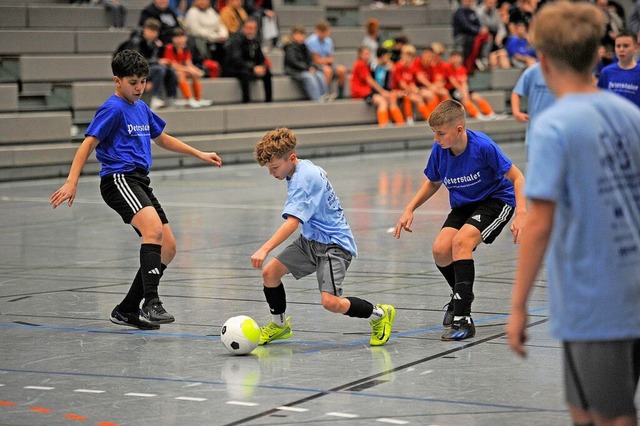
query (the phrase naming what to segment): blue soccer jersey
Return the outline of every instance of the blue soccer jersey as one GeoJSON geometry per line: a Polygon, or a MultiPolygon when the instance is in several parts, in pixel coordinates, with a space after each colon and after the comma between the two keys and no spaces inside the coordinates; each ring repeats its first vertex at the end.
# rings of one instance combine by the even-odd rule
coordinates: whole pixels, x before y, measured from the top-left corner
{"type": "Polygon", "coordinates": [[[614,92],[628,99],[640,108],[640,63],[633,68],[628,70],[623,70],[618,63],[614,63],[603,68],[598,80],[598,87],[614,92]]]}
{"type": "Polygon", "coordinates": [[[504,176],[512,166],[512,162],[486,134],[473,131],[467,129],[467,147],[460,155],[454,156],[449,149],[442,149],[439,144],[434,144],[424,173],[431,182],[442,182],[449,191],[450,204],[453,208],[488,199],[499,199],[511,206],[515,206],[515,194],[512,182],[504,176]]]}
{"type": "Polygon", "coordinates": [[[302,235],[309,240],[327,244],[337,244],[357,258],[357,249],[351,229],[346,220],[340,201],[327,177],[326,173],[321,167],[314,165],[310,160],[299,160],[294,173],[291,178],[287,178],[288,195],[282,215],[285,219],[290,215],[299,219],[302,224],[302,235]]]}
{"type": "Polygon", "coordinates": [[[152,164],[151,147],[151,139],[158,137],[163,131],[166,123],[162,119],[152,112],[144,102],[140,101],[131,104],[116,95],[111,95],[97,110],[94,118],[85,132],[85,136],[95,136],[99,141],[96,150],[96,157],[102,166],[100,176],[103,177],[110,174],[131,172],[135,169],[143,169],[148,173],[152,164]]]}
{"type": "Polygon", "coordinates": [[[532,122],[543,110],[553,104],[555,97],[546,84],[540,67],[540,63],[536,62],[535,64],[529,67],[522,73],[512,91],[521,97],[527,97],[527,112],[530,118],[526,125],[525,143],[528,143],[529,135],[531,130],[532,122]]]}

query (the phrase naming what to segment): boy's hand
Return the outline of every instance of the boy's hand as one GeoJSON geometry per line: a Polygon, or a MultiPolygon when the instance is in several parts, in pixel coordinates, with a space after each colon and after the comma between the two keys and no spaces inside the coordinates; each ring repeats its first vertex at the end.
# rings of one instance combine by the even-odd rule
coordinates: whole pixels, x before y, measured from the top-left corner
{"type": "Polygon", "coordinates": [[[526,218],[526,214],[516,214],[510,226],[510,229],[513,235],[513,240],[514,244],[519,244],[521,239],[522,230],[523,230],[526,218]]]}
{"type": "Polygon", "coordinates": [[[208,163],[221,167],[222,163],[222,159],[214,152],[210,152],[212,153],[203,153],[200,157],[201,160],[208,163]]]}
{"type": "Polygon", "coordinates": [[[521,310],[512,309],[507,323],[506,330],[509,346],[511,350],[521,357],[525,357],[527,354],[523,344],[527,341],[527,335],[525,330],[527,322],[527,315],[525,311],[521,310]]]}
{"type": "Polygon", "coordinates": [[[76,193],[76,186],[70,183],[66,183],[52,194],[50,198],[50,203],[54,209],[61,204],[66,200],[68,200],[68,206],[71,207],[75,199],[76,193]]]}
{"type": "Polygon", "coordinates": [[[410,227],[412,223],[413,219],[413,212],[404,212],[403,214],[397,223],[394,233],[395,238],[399,239],[403,228],[405,230],[408,232],[412,232],[410,227]]]}
{"type": "Polygon", "coordinates": [[[251,263],[253,267],[257,269],[261,269],[263,263],[267,256],[269,252],[269,251],[263,248],[261,248],[255,252],[251,257],[251,263]]]}

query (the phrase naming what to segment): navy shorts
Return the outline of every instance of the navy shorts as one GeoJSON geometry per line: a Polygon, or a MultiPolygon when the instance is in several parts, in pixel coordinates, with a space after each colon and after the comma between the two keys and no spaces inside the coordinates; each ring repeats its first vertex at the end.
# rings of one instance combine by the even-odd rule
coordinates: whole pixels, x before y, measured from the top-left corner
{"type": "Polygon", "coordinates": [[[450,227],[459,230],[465,223],[474,226],[481,232],[482,240],[485,244],[491,244],[501,232],[504,227],[512,217],[515,209],[501,200],[495,199],[489,199],[453,208],[444,223],[442,227],[450,227]]]}
{"type": "Polygon", "coordinates": [[[100,188],[101,194],[106,204],[118,213],[122,218],[125,223],[130,224],[134,215],[144,207],[152,206],[158,214],[163,224],[169,223],[166,215],[150,186],[150,179],[144,171],[135,171],[122,174],[114,174],[105,176],[101,179],[100,188]]]}

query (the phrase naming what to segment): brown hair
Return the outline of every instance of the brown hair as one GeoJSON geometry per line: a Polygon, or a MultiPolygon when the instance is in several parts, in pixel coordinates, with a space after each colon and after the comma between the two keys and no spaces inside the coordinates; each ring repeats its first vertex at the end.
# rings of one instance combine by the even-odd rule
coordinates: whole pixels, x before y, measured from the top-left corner
{"type": "Polygon", "coordinates": [[[294,132],[287,128],[278,128],[265,134],[262,139],[255,145],[254,156],[259,165],[263,166],[273,159],[276,158],[283,158],[287,155],[295,150],[297,143],[297,138],[294,132]]]}
{"type": "Polygon", "coordinates": [[[324,20],[321,20],[317,22],[315,26],[316,30],[321,31],[321,32],[326,31],[329,29],[329,25],[328,21],[324,20]]]}
{"type": "Polygon", "coordinates": [[[378,19],[374,18],[369,18],[366,23],[365,28],[366,26],[366,33],[370,35],[375,35],[379,28],[379,23],[378,19]]]}
{"type": "Polygon", "coordinates": [[[465,114],[465,110],[463,106],[460,102],[450,99],[442,102],[435,108],[429,117],[428,121],[431,128],[443,126],[455,126],[459,125],[466,126],[465,114]]]}
{"type": "Polygon", "coordinates": [[[596,59],[597,49],[605,30],[606,19],[604,13],[593,4],[586,2],[578,2],[558,1],[544,6],[534,17],[530,33],[531,41],[534,47],[560,67],[582,73],[591,72],[596,59]]]}

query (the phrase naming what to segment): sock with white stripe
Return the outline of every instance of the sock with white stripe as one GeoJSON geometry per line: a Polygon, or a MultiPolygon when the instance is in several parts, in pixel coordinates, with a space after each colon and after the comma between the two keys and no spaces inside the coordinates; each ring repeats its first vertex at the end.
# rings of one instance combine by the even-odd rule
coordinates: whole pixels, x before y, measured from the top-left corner
{"type": "Polygon", "coordinates": [[[475,274],[474,259],[461,259],[463,260],[454,261],[453,264],[455,272],[456,283],[454,287],[454,316],[470,316],[471,312],[471,306],[474,298],[473,289],[475,274]]]}
{"type": "Polygon", "coordinates": [[[156,244],[142,243],[140,250],[140,267],[144,293],[145,305],[149,301],[155,298],[158,298],[158,287],[162,271],[161,256],[161,245],[156,244]]]}

